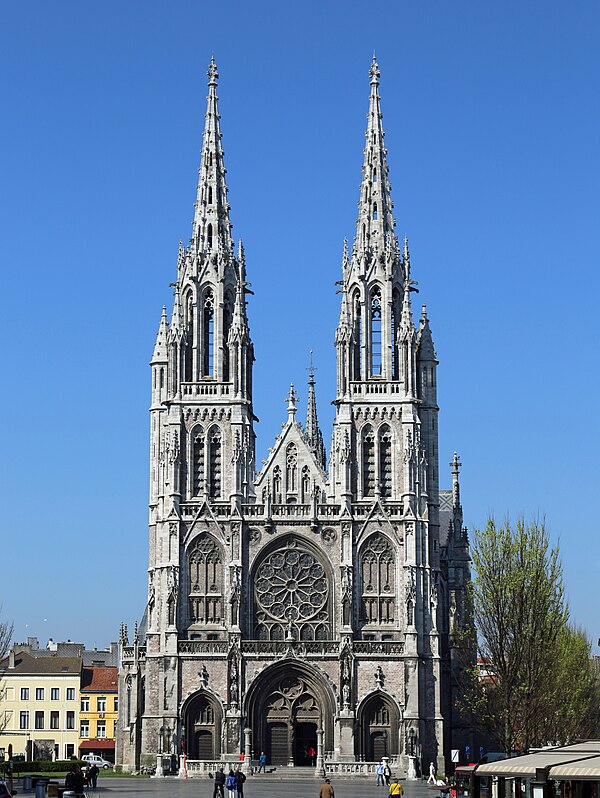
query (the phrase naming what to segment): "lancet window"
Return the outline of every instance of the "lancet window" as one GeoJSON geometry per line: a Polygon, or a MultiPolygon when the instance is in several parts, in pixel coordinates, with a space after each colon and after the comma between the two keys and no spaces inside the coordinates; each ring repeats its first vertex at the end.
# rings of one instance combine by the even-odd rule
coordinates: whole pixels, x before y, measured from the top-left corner
{"type": "Polygon", "coordinates": [[[203,309],[203,376],[214,376],[214,296],[211,290],[207,290],[204,296],[203,309]]]}
{"type": "Polygon", "coordinates": [[[376,479],[375,466],[375,437],[372,427],[368,426],[363,429],[361,450],[362,458],[362,492],[364,497],[374,496],[375,492],[376,479]]]}
{"type": "Polygon", "coordinates": [[[204,492],[205,466],[205,436],[202,428],[197,428],[192,434],[192,483],[191,487],[193,496],[202,496],[204,492]]]}
{"type": "Polygon", "coordinates": [[[389,498],[392,496],[392,433],[388,426],[384,426],[379,431],[379,462],[380,492],[382,497],[389,498]]]}
{"type": "Polygon", "coordinates": [[[302,469],[302,503],[308,503],[310,499],[310,472],[309,467],[305,465],[302,469]]]}
{"type": "Polygon", "coordinates": [[[222,497],[222,451],[221,432],[218,427],[214,427],[210,432],[209,437],[209,466],[210,470],[209,475],[209,496],[213,499],[218,499],[222,497]]]}
{"type": "Polygon", "coordinates": [[[382,317],[381,290],[377,287],[371,292],[370,318],[371,324],[371,376],[381,376],[382,372],[382,317]]]}
{"type": "Polygon", "coordinates": [[[361,379],[361,363],[362,341],[362,317],[361,312],[362,310],[358,293],[355,293],[353,304],[354,310],[353,361],[353,377],[356,381],[361,379]]]}
{"type": "Polygon", "coordinates": [[[392,379],[397,381],[400,377],[399,370],[399,354],[397,340],[397,336],[400,323],[401,307],[401,303],[400,294],[397,288],[394,288],[392,294],[391,334],[392,373],[392,379]]]}
{"type": "Polygon", "coordinates": [[[376,533],[370,537],[360,555],[361,591],[361,612],[363,623],[373,625],[384,625],[393,623],[395,618],[395,557],[392,545],[388,539],[381,533],[376,533]]]}
{"type": "Polygon", "coordinates": [[[234,301],[231,291],[226,291],[223,313],[223,333],[222,337],[223,343],[223,380],[227,382],[230,378],[230,363],[228,341],[229,333],[231,326],[233,315],[233,305],[234,301]]]}
{"type": "Polygon", "coordinates": [[[297,493],[297,470],[298,458],[297,447],[291,442],[286,449],[286,491],[289,493],[297,493]]]}
{"type": "Polygon", "coordinates": [[[223,591],[223,564],[221,548],[214,538],[207,534],[203,534],[195,542],[189,554],[189,608],[191,623],[196,624],[218,624],[222,622],[223,591]]]}
{"type": "Polygon", "coordinates": [[[273,473],[273,498],[276,503],[280,503],[281,501],[282,484],[281,475],[281,470],[279,466],[275,466],[273,473]]]}
{"type": "Polygon", "coordinates": [[[184,372],[184,381],[190,381],[194,380],[193,373],[194,335],[194,303],[191,291],[187,297],[184,307],[186,308],[186,332],[184,372]]]}

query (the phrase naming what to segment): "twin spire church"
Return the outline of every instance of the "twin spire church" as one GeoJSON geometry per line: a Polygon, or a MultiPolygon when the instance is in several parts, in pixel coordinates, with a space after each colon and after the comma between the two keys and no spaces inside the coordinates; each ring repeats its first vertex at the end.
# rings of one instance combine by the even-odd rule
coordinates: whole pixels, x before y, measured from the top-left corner
{"type": "Polygon", "coordinates": [[[437,361],[425,305],[416,328],[411,303],[414,288],[408,243],[396,238],[379,94],[379,69],[374,58],[370,71],[370,97],[356,236],[352,248],[343,248],[340,315],[335,336],[337,375],[333,431],[328,461],[317,416],[313,374],[311,370],[306,426],[297,421],[296,397],[290,389],[287,419],[260,473],[256,471],[252,373],[255,356],[246,307],[247,284],[245,250],[232,239],[217,93],[218,70],[213,60],[208,69],[208,98],[192,233],[189,247],[180,246],[171,318],[164,309],[151,361],[149,562],[147,609],[140,627],[121,629],[120,713],[116,763],[129,771],[157,761],[157,755],[185,755],[189,774],[214,770],[215,762],[248,761],[265,751],[269,766],[308,766],[314,748],[319,769],[357,771],[386,755],[398,772],[412,768],[417,759],[436,762],[441,773],[454,741],[455,629],[463,622],[470,563],[459,492],[459,459],[452,458],[452,491],[439,491],[437,361]]]}

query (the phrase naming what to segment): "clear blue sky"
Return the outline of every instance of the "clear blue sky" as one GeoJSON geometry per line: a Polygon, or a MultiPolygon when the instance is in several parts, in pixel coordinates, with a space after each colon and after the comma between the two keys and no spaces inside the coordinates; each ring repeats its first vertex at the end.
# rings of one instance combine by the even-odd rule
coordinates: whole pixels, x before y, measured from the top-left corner
{"type": "Polygon", "coordinates": [[[334,386],[334,337],[339,297],[335,295],[344,235],[353,238],[368,98],[368,67],[375,48],[381,69],[381,93],[398,234],[409,236],[419,304],[426,301],[439,357],[441,467],[457,448],[463,460],[463,503],[469,528],[484,525],[488,513],[544,517],[561,548],[573,618],[596,640],[600,634],[596,588],[600,571],[598,512],[598,334],[600,179],[599,47],[600,5],[596,2],[378,2],[166,2],[109,0],[99,3],[6,0],[0,8],[0,176],[0,258],[4,293],[2,510],[2,603],[20,641],[29,634],[105,645],[141,615],[146,595],[149,363],[162,304],[170,305],[179,239],[189,239],[206,94],[206,66],[214,51],[220,73],[219,95],[235,237],[243,237],[254,294],[248,309],[256,352],[255,383],[259,463],[285,417],[284,397],[292,379],[305,402],[308,349],[315,349],[322,428],[329,442],[334,386]]]}

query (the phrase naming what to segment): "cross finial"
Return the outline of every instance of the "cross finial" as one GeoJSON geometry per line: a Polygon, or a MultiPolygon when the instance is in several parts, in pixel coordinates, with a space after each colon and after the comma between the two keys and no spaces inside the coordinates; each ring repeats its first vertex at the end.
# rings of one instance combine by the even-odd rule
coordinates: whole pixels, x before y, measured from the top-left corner
{"type": "Polygon", "coordinates": [[[213,55],[211,58],[211,61],[208,68],[207,75],[209,79],[208,86],[216,86],[219,77],[216,63],[213,55]]]}
{"type": "Polygon", "coordinates": [[[452,473],[458,474],[460,468],[462,464],[458,455],[456,451],[455,451],[450,465],[452,469],[452,473]]]}
{"type": "Polygon", "coordinates": [[[295,416],[297,408],[295,403],[297,399],[297,396],[295,392],[293,383],[291,383],[289,393],[285,400],[288,404],[288,422],[295,422],[295,416]]]}
{"type": "Polygon", "coordinates": [[[313,365],[313,349],[309,350],[309,366],[307,369],[309,372],[309,377],[311,382],[314,382],[314,373],[317,369],[317,367],[313,365]]]}

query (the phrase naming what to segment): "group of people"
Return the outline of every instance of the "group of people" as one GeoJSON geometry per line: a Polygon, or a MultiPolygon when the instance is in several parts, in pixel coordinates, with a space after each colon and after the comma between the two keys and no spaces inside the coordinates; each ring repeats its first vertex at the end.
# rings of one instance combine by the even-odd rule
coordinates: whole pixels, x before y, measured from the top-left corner
{"type": "Polygon", "coordinates": [[[74,763],[71,768],[65,779],[65,787],[66,791],[72,791],[78,796],[84,794],[84,788],[86,785],[93,789],[97,788],[97,782],[99,771],[98,767],[94,764],[88,769],[85,775],[78,763],[74,763]]]}
{"type": "Polygon", "coordinates": [[[228,798],[243,798],[244,794],[244,784],[247,778],[240,768],[236,770],[230,769],[226,776],[222,767],[216,773],[214,779],[215,783],[214,785],[213,798],[225,798],[225,788],[228,792],[228,798]]]}
{"type": "Polygon", "coordinates": [[[398,779],[392,777],[391,770],[389,766],[388,760],[384,758],[376,767],[375,771],[376,777],[376,782],[377,786],[386,786],[390,788],[388,792],[390,796],[401,797],[403,794],[403,787],[398,781],[398,779]]]}

